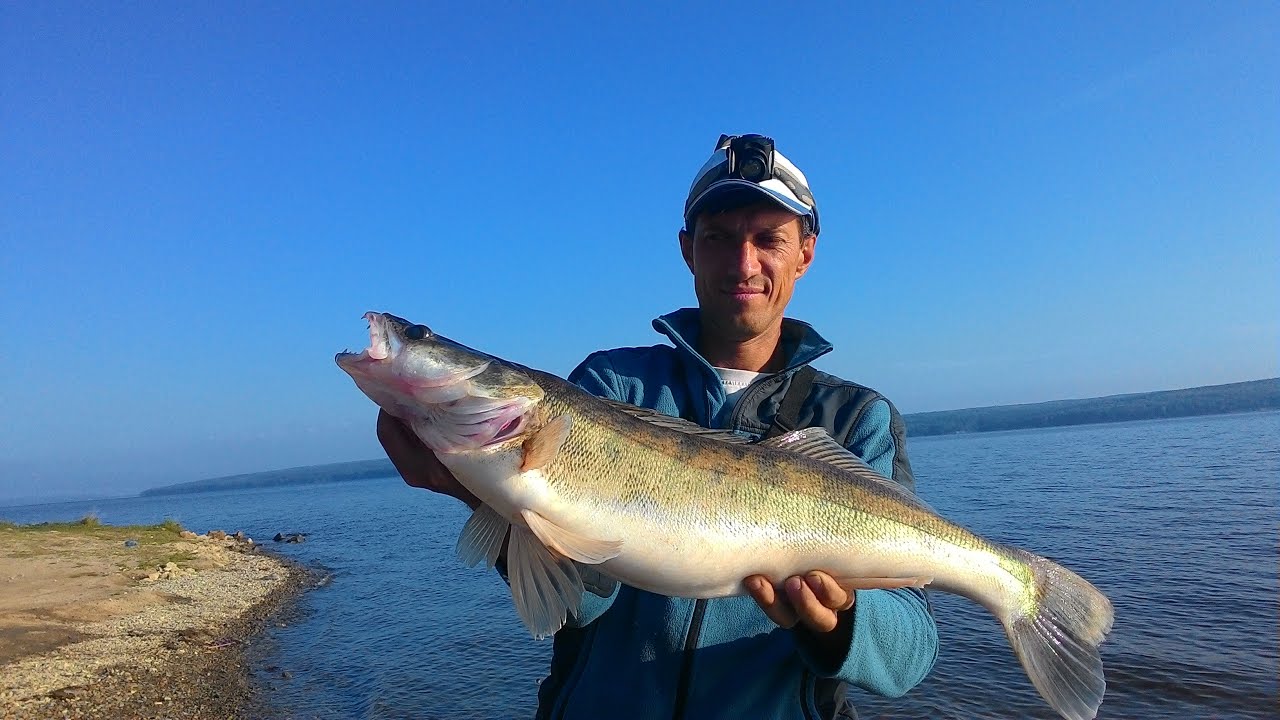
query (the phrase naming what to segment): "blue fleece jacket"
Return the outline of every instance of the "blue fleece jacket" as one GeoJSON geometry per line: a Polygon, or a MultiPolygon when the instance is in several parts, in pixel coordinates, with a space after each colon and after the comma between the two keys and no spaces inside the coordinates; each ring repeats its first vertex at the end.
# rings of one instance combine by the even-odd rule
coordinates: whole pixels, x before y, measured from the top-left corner
{"type": "MultiPolygon", "coordinates": [[[[697,601],[665,597],[620,584],[606,597],[588,592],[577,616],[556,635],[551,672],[539,689],[539,718],[805,718],[818,719],[814,686],[825,678],[838,679],[883,696],[899,696],[920,682],[931,669],[937,654],[936,629],[923,592],[914,589],[857,591],[847,649],[824,657],[806,642],[805,631],[783,630],[770,621],[749,596],[697,601]]],[[[709,427],[730,428],[751,436],[767,426],[755,404],[730,408],[718,374],[693,348],[698,332],[698,310],[683,309],[654,320],[654,327],[675,344],[618,349],[593,353],[568,378],[595,395],[649,408],[709,427]]],[[[863,410],[847,433],[846,446],[884,476],[894,478],[895,441],[890,431],[891,405],[878,398],[863,410]]],[[[790,374],[832,348],[807,324],[786,320],[783,341],[789,360],[782,374],[790,374]]]]}

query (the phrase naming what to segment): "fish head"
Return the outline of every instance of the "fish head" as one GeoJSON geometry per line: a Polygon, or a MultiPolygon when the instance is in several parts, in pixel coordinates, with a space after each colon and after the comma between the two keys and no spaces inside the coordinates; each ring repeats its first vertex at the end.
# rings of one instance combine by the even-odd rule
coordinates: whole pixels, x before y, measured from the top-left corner
{"type": "Polygon", "coordinates": [[[335,359],[340,368],[348,373],[362,392],[390,414],[405,421],[431,450],[438,453],[456,453],[483,450],[519,443],[535,417],[535,408],[545,395],[543,389],[528,375],[499,359],[462,345],[427,328],[387,313],[369,312],[364,316],[369,325],[369,347],[359,352],[340,352],[335,359]]]}

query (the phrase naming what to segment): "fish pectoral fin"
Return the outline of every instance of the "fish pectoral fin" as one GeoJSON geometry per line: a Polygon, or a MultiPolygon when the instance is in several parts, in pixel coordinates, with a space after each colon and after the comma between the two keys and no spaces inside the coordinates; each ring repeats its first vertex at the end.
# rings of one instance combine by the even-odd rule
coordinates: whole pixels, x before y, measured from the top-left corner
{"type": "Polygon", "coordinates": [[[583,584],[576,567],[571,561],[555,556],[529,529],[513,524],[508,545],[507,574],[516,611],[533,636],[538,639],[553,634],[563,626],[569,613],[578,613],[583,593],[583,584]]]}
{"type": "Polygon", "coordinates": [[[560,415],[540,428],[522,444],[523,455],[520,468],[521,472],[542,468],[554,460],[568,435],[573,423],[571,418],[567,415],[560,415]]]}
{"type": "Polygon", "coordinates": [[[934,581],[932,576],[918,576],[916,577],[888,578],[836,578],[837,583],[847,590],[895,589],[907,587],[922,588],[934,581]]]}
{"type": "Polygon", "coordinates": [[[562,556],[586,564],[595,565],[615,557],[621,553],[621,541],[600,539],[588,537],[564,528],[531,510],[525,509],[520,513],[531,530],[548,548],[562,556]]]}
{"type": "Polygon", "coordinates": [[[475,509],[463,528],[456,545],[456,551],[462,562],[468,566],[474,566],[482,560],[486,562],[487,567],[494,568],[510,525],[509,521],[490,506],[482,504],[475,509]]]}

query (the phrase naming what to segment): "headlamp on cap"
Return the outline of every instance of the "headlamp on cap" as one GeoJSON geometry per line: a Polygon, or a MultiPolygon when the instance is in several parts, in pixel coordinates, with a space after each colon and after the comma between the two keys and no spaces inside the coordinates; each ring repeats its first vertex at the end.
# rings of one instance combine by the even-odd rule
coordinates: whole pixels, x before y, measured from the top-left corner
{"type": "Polygon", "coordinates": [[[773,176],[773,166],[774,144],[771,138],[753,134],[730,138],[727,146],[729,165],[729,177],[738,178],[752,182],[759,183],[773,176]]]}
{"type": "Polygon", "coordinates": [[[816,234],[819,230],[817,206],[804,175],[790,161],[777,151],[771,138],[756,133],[736,136],[721,135],[712,156],[698,173],[687,197],[685,208],[686,228],[699,211],[727,193],[748,191],[758,193],[796,214],[810,217],[812,233],[816,234]]]}

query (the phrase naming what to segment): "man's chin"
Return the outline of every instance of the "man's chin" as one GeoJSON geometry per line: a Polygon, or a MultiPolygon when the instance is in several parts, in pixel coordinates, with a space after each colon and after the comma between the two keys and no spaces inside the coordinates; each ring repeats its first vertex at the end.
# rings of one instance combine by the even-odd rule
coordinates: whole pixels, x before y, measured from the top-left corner
{"type": "Polygon", "coordinates": [[[713,309],[703,308],[702,312],[703,322],[715,328],[718,335],[727,340],[738,341],[744,341],[757,337],[765,332],[768,328],[768,322],[756,313],[745,312],[740,308],[717,308],[713,309]]]}

